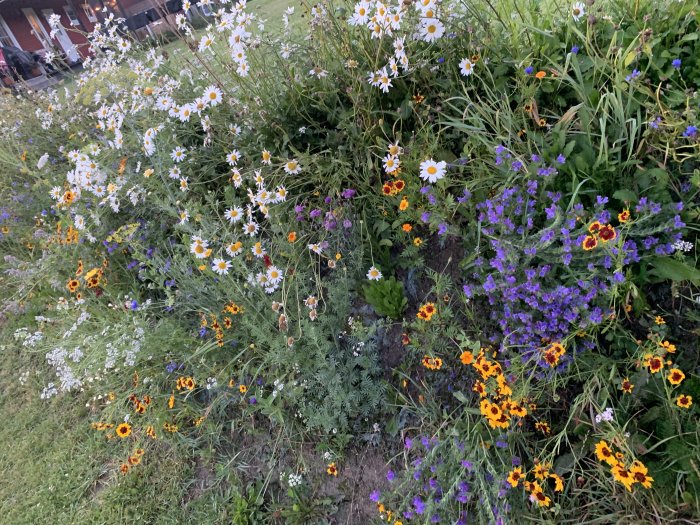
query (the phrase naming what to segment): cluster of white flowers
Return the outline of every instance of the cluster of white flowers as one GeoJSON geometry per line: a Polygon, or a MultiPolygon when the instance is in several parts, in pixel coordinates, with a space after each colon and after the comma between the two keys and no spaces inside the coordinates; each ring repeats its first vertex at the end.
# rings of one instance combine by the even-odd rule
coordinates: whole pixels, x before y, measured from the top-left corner
{"type": "Polygon", "coordinates": [[[36,331],[31,334],[27,334],[27,337],[23,340],[22,346],[27,347],[36,347],[39,342],[43,340],[44,334],[40,331],[36,331]]]}
{"type": "Polygon", "coordinates": [[[677,240],[672,246],[672,248],[676,251],[684,252],[688,252],[692,250],[693,248],[693,244],[687,241],[681,240],[677,240]]]}
{"type": "Polygon", "coordinates": [[[78,327],[91,318],[91,316],[86,310],[82,310],[78,318],[73,324],[63,335],[63,339],[66,339],[72,336],[78,328],[78,327]]]}
{"type": "Polygon", "coordinates": [[[296,487],[301,485],[303,481],[303,478],[301,474],[290,473],[287,477],[287,482],[290,488],[296,487]]]}
{"type": "Polygon", "coordinates": [[[69,353],[67,350],[61,347],[57,347],[46,354],[46,359],[49,365],[55,368],[56,374],[60,381],[60,391],[65,392],[75,389],[79,389],[82,385],[82,381],[75,373],[72,366],[68,361],[69,359],[75,363],[79,363],[83,356],[82,352],[78,347],[69,353]]]}
{"type": "MultiPolygon", "coordinates": [[[[136,358],[142,347],[144,340],[145,332],[142,327],[138,326],[134,329],[133,335],[123,334],[115,340],[111,341],[106,344],[106,356],[104,366],[105,370],[115,369],[118,360],[122,359],[124,366],[133,367],[136,363],[136,358]]],[[[107,329],[102,333],[106,336],[107,329]]]]}
{"type": "Polygon", "coordinates": [[[365,346],[365,342],[364,341],[360,341],[355,344],[354,344],[352,349],[353,351],[353,355],[354,357],[358,357],[362,354],[361,353],[365,346]]]}
{"type": "Polygon", "coordinates": [[[595,422],[599,424],[600,423],[604,421],[609,422],[613,421],[614,418],[613,409],[609,407],[605,409],[602,413],[596,415],[595,418],[595,422]]]}
{"type": "Polygon", "coordinates": [[[50,382],[42,391],[40,395],[41,400],[46,400],[57,395],[58,394],[58,390],[55,385],[54,383],[50,382]]]}
{"type": "Polygon", "coordinates": [[[275,379],[274,383],[273,381],[273,386],[272,397],[275,398],[280,394],[283,389],[285,385],[281,381],[280,379],[275,379]]]}

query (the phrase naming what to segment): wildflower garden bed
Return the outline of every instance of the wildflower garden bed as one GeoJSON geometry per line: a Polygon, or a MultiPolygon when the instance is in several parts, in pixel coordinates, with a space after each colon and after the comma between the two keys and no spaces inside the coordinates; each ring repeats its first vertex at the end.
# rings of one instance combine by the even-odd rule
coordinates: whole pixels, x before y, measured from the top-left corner
{"type": "Polygon", "coordinates": [[[699,345],[700,270],[697,263],[700,175],[698,121],[700,73],[699,10],[691,1],[627,1],[405,0],[400,2],[218,3],[210,25],[195,32],[184,15],[177,17],[176,44],[133,42],[110,17],[89,36],[94,54],[78,77],[50,92],[2,93],[0,160],[1,325],[2,442],[6,447],[0,509],[11,523],[411,524],[438,523],[696,523],[700,520],[699,345]]]}

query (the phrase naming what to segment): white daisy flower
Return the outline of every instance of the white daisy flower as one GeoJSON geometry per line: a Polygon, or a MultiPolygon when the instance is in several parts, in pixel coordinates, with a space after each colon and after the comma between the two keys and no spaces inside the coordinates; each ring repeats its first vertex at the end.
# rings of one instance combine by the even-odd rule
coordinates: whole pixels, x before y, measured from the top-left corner
{"type": "Polygon", "coordinates": [[[181,122],[189,122],[191,115],[196,111],[196,107],[192,104],[187,103],[181,106],[178,110],[178,117],[181,122]]]}
{"type": "Polygon", "coordinates": [[[436,162],[432,159],[424,160],[420,165],[420,178],[429,182],[434,183],[444,177],[446,170],[447,163],[444,161],[436,162]]]}
{"type": "Polygon", "coordinates": [[[437,19],[433,18],[423,18],[421,22],[420,33],[421,38],[426,42],[433,42],[442,37],[445,31],[444,25],[437,19]]]}
{"type": "Polygon", "coordinates": [[[284,167],[284,171],[289,174],[297,174],[301,172],[301,168],[297,160],[293,159],[287,162],[284,167]]]}
{"type": "Polygon", "coordinates": [[[211,251],[208,247],[208,241],[199,241],[195,240],[190,246],[190,252],[195,255],[196,259],[204,259],[210,255],[211,251]]]}
{"type": "Polygon", "coordinates": [[[395,155],[387,154],[383,161],[383,165],[385,172],[390,174],[398,170],[400,166],[400,162],[399,158],[395,155]]]}
{"type": "Polygon", "coordinates": [[[314,295],[310,295],[305,299],[304,303],[308,308],[313,309],[318,305],[318,300],[314,295]]]}
{"type": "Polygon", "coordinates": [[[368,269],[367,278],[370,280],[377,281],[381,279],[382,278],[382,274],[375,266],[371,266],[369,270],[368,269]]]}
{"type": "Polygon", "coordinates": [[[243,244],[239,241],[229,244],[226,248],[226,253],[231,257],[235,257],[241,254],[243,249],[243,244]]]}
{"type": "Polygon", "coordinates": [[[230,223],[233,224],[239,221],[243,216],[243,209],[239,207],[235,206],[226,210],[225,214],[230,223]]]}
{"type": "Polygon", "coordinates": [[[217,87],[212,85],[206,88],[202,97],[207,100],[212,107],[217,105],[222,102],[223,98],[221,90],[217,87]]]}
{"type": "Polygon", "coordinates": [[[282,281],[283,277],[283,273],[280,269],[273,265],[268,268],[266,274],[271,285],[278,285],[282,281]]]}
{"type": "Polygon", "coordinates": [[[315,76],[319,79],[320,79],[327,76],[327,72],[321,68],[317,66],[316,66],[309,71],[309,76],[315,76]]]}
{"type": "Polygon", "coordinates": [[[239,151],[234,149],[234,150],[227,154],[226,159],[229,165],[230,165],[235,167],[237,164],[241,156],[239,151]]]}
{"type": "Polygon", "coordinates": [[[286,200],[288,192],[284,186],[279,186],[275,191],[275,201],[276,203],[283,202],[286,200]]]}
{"type": "Polygon", "coordinates": [[[208,34],[201,36],[201,38],[199,44],[199,49],[198,47],[199,52],[202,52],[206,50],[210,49],[214,41],[214,37],[208,34]]]}
{"type": "Polygon", "coordinates": [[[472,74],[473,70],[473,64],[468,58],[464,58],[459,64],[460,69],[460,73],[464,76],[468,76],[472,74]]]}
{"type": "Polygon", "coordinates": [[[266,254],[266,250],[262,247],[262,242],[258,241],[251,249],[251,251],[255,257],[259,258],[263,258],[266,254]]]}
{"type": "Polygon", "coordinates": [[[231,262],[226,260],[218,258],[212,261],[212,270],[216,273],[220,275],[227,275],[231,266],[231,262]]]}
{"type": "Polygon", "coordinates": [[[252,221],[250,221],[244,225],[243,229],[245,234],[251,236],[255,235],[258,232],[259,226],[258,224],[252,221]]]}
{"type": "Polygon", "coordinates": [[[572,5],[571,11],[573,19],[577,22],[584,16],[585,12],[585,7],[584,3],[580,2],[577,2],[572,5]]]}
{"type": "Polygon", "coordinates": [[[178,162],[178,163],[182,161],[186,158],[186,148],[185,148],[178,146],[171,152],[171,157],[174,162],[178,162]]]}

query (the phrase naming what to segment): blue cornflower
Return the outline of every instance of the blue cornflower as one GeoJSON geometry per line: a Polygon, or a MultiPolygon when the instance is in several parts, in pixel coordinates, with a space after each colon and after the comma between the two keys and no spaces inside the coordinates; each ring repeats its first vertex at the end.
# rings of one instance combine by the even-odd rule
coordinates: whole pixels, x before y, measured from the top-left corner
{"type": "Polygon", "coordinates": [[[420,515],[425,511],[425,504],[419,496],[415,496],[412,502],[415,509],[415,512],[420,515]]]}
{"type": "Polygon", "coordinates": [[[577,46],[573,46],[571,49],[571,53],[574,54],[578,54],[579,50],[579,47],[577,46]]]}
{"type": "Polygon", "coordinates": [[[137,310],[138,308],[138,302],[136,300],[132,300],[131,304],[130,306],[131,310],[137,310]]]}
{"type": "Polygon", "coordinates": [[[527,66],[524,70],[524,71],[527,75],[531,75],[533,73],[534,69],[532,66],[527,66]]]}
{"type": "Polygon", "coordinates": [[[630,82],[635,79],[641,75],[641,73],[639,70],[635,69],[634,69],[631,74],[627,75],[624,79],[628,82],[630,82]]]}
{"type": "Polygon", "coordinates": [[[680,69],[681,64],[681,60],[677,58],[672,61],[672,67],[676,69],[680,69]]]}
{"type": "Polygon", "coordinates": [[[693,125],[689,125],[686,129],[683,134],[684,137],[688,137],[693,138],[697,135],[697,127],[693,125]]]}

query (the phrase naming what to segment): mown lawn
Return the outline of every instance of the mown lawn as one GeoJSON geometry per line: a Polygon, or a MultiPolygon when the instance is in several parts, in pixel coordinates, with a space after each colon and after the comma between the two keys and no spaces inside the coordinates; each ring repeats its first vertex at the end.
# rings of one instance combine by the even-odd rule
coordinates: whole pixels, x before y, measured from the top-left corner
{"type": "MultiPolygon", "coordinates": [[[[58,525],[113,523],[127,524],[224,523],[226,511],[219,505],[213,491],[201,491],[197,489],[195,465],[186,447],[162,444],[148,452],[138,469],[125,476],[115,475],[114,452],[119,443],[109,442],[87,424],[86,398],[79,394],[61,397],[46,401],[40,399],[41,381],[31,374],[23,386],[18,379],[23,370],[36,370],[35,356],[23,356],[18,347],[5,344],[0,359],[0,382],[3,386],[0,401],[0,418],[4,423],[0,429],[0,440],[7,451],[0,456],[0,510],[2,523],[17,525],[51,524],[58,525]]],[[[7,329],[2,333],[4,342],[11,341],[12,335],[7,329]]]]}

